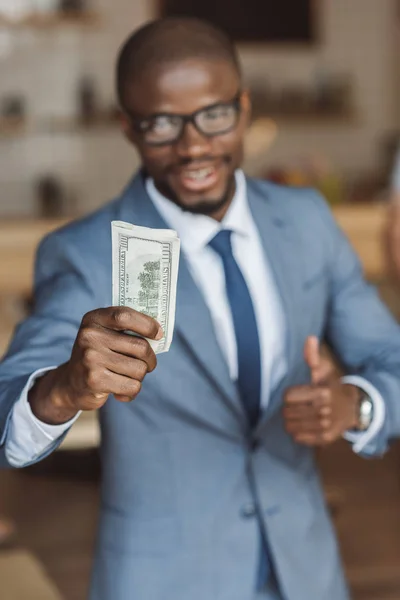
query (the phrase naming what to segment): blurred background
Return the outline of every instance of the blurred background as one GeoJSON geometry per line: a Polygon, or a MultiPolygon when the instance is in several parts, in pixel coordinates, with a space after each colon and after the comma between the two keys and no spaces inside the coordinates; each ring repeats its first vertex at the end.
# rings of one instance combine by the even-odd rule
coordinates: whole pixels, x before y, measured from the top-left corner
{"type": "MultiPolygon", "coordinates": [[[[169,14],[188,14],[207,18],[224,27],[238,43],[247,86],[251,89],[254,107],[252,123],[246,141],[246,173],[291,185],[313,185],[322,191],[362,259],[368,278],[379,290],[395,314],[400,317],[400,291],[388,268],[386,233],[389,207],[395,205],[400,182],[396,169],[400,124],[400,0],[167,0],[0,0],[0,355],[4,352],[16,322],[29,312],[33,254],[38,241],[48,231],[95,208],[117,195],[138,165],[138,158],[120,133],[114,94],[114,67],[117,49],[128,34],[148,19],[169,14]]],[[[0,471],[0,519],[9,520],[11,536],[0,537],[0,597],[6,600],[83,600],[87,588],[96,519],[99,475],[97,422],[90,416],[82,416],[58,452],[43,463],[20,472],[0,471]]],[[[339,537],[348,578],[356,600],[400,600],[400,446],[395,444],[385,459],[366,462],[356,457],[344,442],[318,453],[329,505],[339,537]]]]}

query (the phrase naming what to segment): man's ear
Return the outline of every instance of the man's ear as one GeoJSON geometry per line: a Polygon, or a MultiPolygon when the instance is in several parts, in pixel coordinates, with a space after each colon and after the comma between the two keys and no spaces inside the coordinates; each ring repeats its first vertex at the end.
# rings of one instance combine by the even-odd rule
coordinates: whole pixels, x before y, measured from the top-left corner
{"type": "Polygon", "coordinates": [[[135,145],[136,145],[136,141],[134,132],[133,132],[131,123],[127,115],[121,110],[119,113],[118,119],[119,121],[121,130],[125,138],[131,143],[135,145]]]}
{"type": "Polygon", "coordinates": [[[241,94],[240,100],[242,113],[244,114],[246,122],[246,126],[249,126],[251,121],[252,111],[252,105],[251,101],[250,92],[248,89],[244,89],[241,94]]]}

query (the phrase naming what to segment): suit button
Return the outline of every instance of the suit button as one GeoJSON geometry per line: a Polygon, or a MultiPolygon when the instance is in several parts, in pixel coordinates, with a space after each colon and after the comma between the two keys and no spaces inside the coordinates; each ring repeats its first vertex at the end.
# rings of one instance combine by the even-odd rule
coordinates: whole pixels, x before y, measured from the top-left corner
{"type": "Polygon", "coordinates": [[[255,507],[253,504],[250,503],[245,505],[241,508],[240,514],[242,518],[247,519],[252,518],[255,516],[256,512],[255,507]]]}
{"type": "Polygon", "coordinates": [[[257,451],[260,446],[261,445],[259,440],[256,439],[252,439],[250,442],[250,448],[251,452],[253,452],[257,451]]]}

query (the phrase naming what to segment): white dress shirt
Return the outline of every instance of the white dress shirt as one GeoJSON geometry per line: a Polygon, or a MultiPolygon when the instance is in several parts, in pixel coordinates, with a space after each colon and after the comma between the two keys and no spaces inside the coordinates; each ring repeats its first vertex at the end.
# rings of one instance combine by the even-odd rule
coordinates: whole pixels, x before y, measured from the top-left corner
{"type": "MultiPolygon", "coordinates": [[[[181,241],[181,248],[192,276],[204,298],[211,315],[217,340],[226,359],[231,378],[237,379],[238,370],[236,342],[232,317],[225,287],[225,276],[221,258],[207,244],[222,229],[232,230],[232,251],[245,279],[253,301],[260,341],[262,373],[261,384],[261,406],[264,410],[268,404],[271,392],[288,372],[285,354],[286,322],[278,291],[253,218],[247,200],[246,180],[242,170],[235,173],[236,181],[236,191],[230,207],[221,223],[207,216],[184,211],[160,194],[151,178],[145,182],[149,196],[168,225],[178,233],[181,241]]],[[[79,416],[62,425],[54,426],[41,423],[33,414],[27,400],[28,392],[35,380],[49,369],[34,372],[24,391],[14,407],[6,447],[7,459],[15,466],[22,466],[36,458],[50,447],[74,422],[79,416]]],[[[358,376],[344,377],[343,381],[358,386],[370,396],[374,404],[374,420],[367,432],[346,434],[346,438],[353,443],[353,449],[359,453],[371,440],[383,425],[385,405],[379,393],[369,382],[358,376]]]]}

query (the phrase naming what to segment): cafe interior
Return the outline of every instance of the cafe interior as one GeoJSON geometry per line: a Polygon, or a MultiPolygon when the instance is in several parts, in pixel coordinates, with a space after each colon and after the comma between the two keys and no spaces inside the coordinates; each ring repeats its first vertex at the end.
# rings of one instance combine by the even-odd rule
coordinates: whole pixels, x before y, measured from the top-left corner
{"type": "MultiPolygon", "coordinates": [[[[223,26],[238,44],[246,87],[252,92],[253,112],[246,138],[245,170],[249,175],[291,186],[315,186],[325,197],[361,259],[366,275],[396,316],[400,318],[400,288],[391,276],[385,244],[400,135],[400,4],[398,0],[230,0],[113,0],[0,0],[0,355],[5,352],[15,326],[29,312],[32,301],[32,277],[36,245],[44,235],[73,219],[88,213],[117,196],[140,162],[120,131],[114,88],[114,64],[119,45],[131,31],[151,18],[182,13],[206,18],[223,26]]],[[[95,533],[100,475],[98,452],[100,435],[95,413],[82,414],[58,451],[41,463],[18,471],[0,470],[0,517],[10,523],[11,539],[0,550],[0,597],[6,600],[83,600],[87,591],[95,533]]],[[[384,458],[366,461],[355,455],[344,440],[317,451],[327,502],[336,528],[348,581],[355,600],[400,600],[400,443],[395,443],[384,458]]]]}

